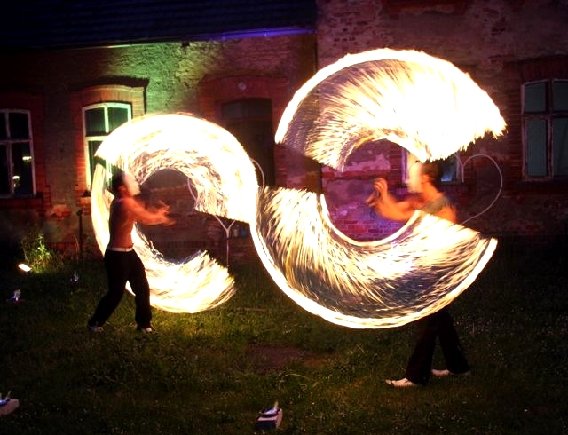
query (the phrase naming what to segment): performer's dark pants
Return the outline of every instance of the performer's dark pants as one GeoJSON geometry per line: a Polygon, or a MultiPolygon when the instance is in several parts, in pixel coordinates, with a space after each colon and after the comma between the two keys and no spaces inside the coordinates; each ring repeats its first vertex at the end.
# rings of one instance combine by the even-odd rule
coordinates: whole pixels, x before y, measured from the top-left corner
{"type": "Polygon", "coordinates": [[[108,283],[108,291],[101,299],[93,315],[89,321],[89,325],[95,325],[102,326],[112,314],[121,301],[125,288],[126,282],[129,281],[132,290],[135,295],[135,303],[136,307],[135,320],[138,326],[142,328],[150,326],[152,317],[150,302],[150,292],[145,269],[143,264],[135,251],[122,252],[106,250],[104,260],[108,283]]]}
{"type": "Polygon", "coordinates": [[[443,309],[417,321],[418,331],[418,338],[413,352],[408,362],[406,373],[406,378],[414,383],[421,384],[427,384],[430,378],[432,362],[436,341],[438,337],[445,360],[447,369],[454,374],[461,374],[469,371],[469,365],[465,357],[457,334],[453,324],[453,320],[447,309],[443,309]]]}

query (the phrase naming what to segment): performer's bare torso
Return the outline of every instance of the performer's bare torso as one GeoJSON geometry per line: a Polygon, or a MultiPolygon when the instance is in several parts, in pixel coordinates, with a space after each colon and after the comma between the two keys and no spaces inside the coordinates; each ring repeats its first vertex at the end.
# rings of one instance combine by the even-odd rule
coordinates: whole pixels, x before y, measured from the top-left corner
{"type": "Polygon", "coordinates": [[[110,238],[108,247],[111,249],[130,249],[133,245],[131,234],[135,220],[125,203],[130,199],[128,198],[115,198],[111,204],[110,208],[109,227],[110,238]]]}

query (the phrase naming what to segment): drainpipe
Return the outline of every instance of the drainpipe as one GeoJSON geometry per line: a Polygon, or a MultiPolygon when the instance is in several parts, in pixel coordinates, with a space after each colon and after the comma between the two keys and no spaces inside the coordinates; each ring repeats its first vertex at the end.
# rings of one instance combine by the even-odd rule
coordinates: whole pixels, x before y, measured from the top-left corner
{"type": "Polygon", "coordinates": [[[79,209],[76,213],[78,217],[79,223],[79,228],[78,232],[79,232],[78,236],[79,242],[79,258],[82,262],[83,256],[83,217],[82,219],[83,214],[83,210],[79,209]]]}

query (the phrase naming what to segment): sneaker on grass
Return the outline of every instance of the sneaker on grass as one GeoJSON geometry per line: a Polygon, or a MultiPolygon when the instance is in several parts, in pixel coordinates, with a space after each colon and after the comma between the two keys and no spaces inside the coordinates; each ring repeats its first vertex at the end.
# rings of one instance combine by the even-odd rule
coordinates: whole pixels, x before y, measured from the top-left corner
{"type": "Polygon", "coordinates": [[[418,386],[419,384],[414,383],[407,379],[407,378],[403,378],[398,380],[393,380],[389,379],[385,380],[385,383],[394,387],[395,388],[405,388],[418,386]]]}
{"type": "Polygon", "coordinates": [[[451,376],[465,376],[469,375],[470,371],[467,371],[463,373],[454,373],[447,369],[431,369],[431,372],[432,376],[439,378],[451,376]]]}
{"type": "Polygon", "coordinates": [[[95,333],[99,333],[103,331],[103,327],[98,325],[99,324],[92,324],[94,325],[88,324],[87,326],[89,331],[95,333]]]}

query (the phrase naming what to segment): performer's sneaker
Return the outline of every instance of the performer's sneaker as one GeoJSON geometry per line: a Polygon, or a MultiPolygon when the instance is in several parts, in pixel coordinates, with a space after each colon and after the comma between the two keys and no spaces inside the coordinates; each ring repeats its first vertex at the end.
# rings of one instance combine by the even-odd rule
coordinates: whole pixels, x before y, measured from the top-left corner
{"type": "Polygon", "coordinates": [[[454,373],[450,371],[447,369],[431,369],[431,372],[432,376],[439,378],[451,376],[467,376],[471,373],[470,372],[469,370],[465,372],[461,373],[454,373]]]}
{"type": "Polygon", "coordinates": [[[139,331],[143,333],[151,333],[155,332],[154,328],[151,326],[146,327],[142,327],[138,326],[137,329],[137,331],[139,331]]]}
{"type": "Polygon", "coordinates": [[[412,382],[406,378],[403,378],[398,380],[393,380],[389,379],[385,380],[385,383],[394,387],[395,388],[401,388],[414,387],[420,385],[412,382]]]}
{"type": "Polygon", "coordinates": [[[90,325],[92,324],[87,324],[87,327],[90,332],[97,333],[103,332],[103,327],[95,323],[96,324],[90,325]]]}

